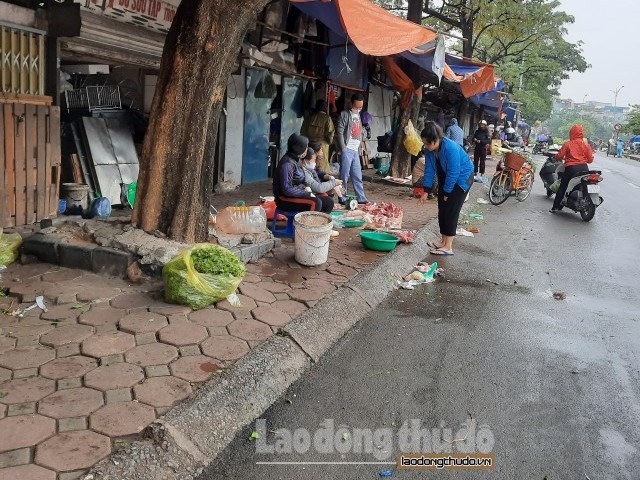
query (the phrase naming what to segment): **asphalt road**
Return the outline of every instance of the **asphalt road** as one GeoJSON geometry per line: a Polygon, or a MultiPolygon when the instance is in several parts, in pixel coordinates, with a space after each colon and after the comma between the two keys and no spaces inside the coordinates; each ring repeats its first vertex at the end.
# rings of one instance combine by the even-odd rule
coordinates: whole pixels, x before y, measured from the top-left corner
{"type": "Polygon", "coordinates": [[[513,197],[500,207],[478,205],[473,208],[486,215],[477,237],[456,239],[454,257],[438,258],[447,278],[411,291],[398,290],[366,320],[353,329],[324,359],[263,415],[267,425],[259,441],[248,440],[256,425],[243,429],[229,447],[200,479],[375,479],[383,470],[392,470],[394,478],[423,479],[589,479],[640,479],[640,305],[638,281],[640,274],[640,163],[597,155],[596,164],[604,171],[600,194],[606,199],[591,223],[584,223],[576,213],[549,214],[550,202],[538,177],[531,198],[520,204],[513,197]],[[400,444],[402,423],[417,418],[421,427],[429,430],[427,451],[462,450],[463,442],[445,443],[450,428],[455,439],[466,436],[468,449],[476,439],[476,451],[489,450],[496,456],[494,471],[399,471],[393,465],[397,454],[408,450],[400,444]],[[312,437],[326,418],[348,426],[346,435],[338,430],[333,453],[321,453],[306,444],[303,430],[296,435],[301,453],[258,454],[256,448],[290,448],[283,440],[288,432],[306,428],[312,437]],[[262,465],[255,462],[391,462],[386,464],[294,465],[262,465]],[[358,454],[357,442],[367,430],[374,437],[358,454]],[[472,415],[475,431],[462,424],[472,415]],[[553,299],[553,292],[566,294],[565,300],[553,299]]]}

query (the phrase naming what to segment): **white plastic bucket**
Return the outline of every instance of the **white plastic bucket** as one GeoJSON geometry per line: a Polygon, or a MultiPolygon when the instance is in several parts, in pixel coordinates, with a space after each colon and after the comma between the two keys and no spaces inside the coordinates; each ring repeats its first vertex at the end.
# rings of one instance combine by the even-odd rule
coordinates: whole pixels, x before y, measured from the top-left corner
{"type": "Polygon", "coordinates": [[[331,216],[320,212],[302,212],[295,215],[294,219],[295,233],[295,260],[299,263],[306,266],[314,266],[323,264],[327,261],[328,255],[331,232],[333,227],[333,222],[331,216]]]}
{"type": "Polygon", "coordinates": [[[61,194],[62,199],[66,200],[67,208],[75,205],[79,206],[83,209],[87,209],[89,205],[89,198],[90,188],[88,185],[75,183],[62,183],[61,194]]]}

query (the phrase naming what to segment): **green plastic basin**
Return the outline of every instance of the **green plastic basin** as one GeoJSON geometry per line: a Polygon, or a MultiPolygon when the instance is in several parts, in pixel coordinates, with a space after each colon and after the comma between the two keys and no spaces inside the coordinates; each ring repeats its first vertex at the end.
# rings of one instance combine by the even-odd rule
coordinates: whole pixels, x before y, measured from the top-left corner
{"type": "Polygon", "coordinates": [[[340,221],[344,227],[351,228],[364,226],[365,222],[364,220],[356,219],[343,219],[345,220],[340,220],[340,221]]]}
{"type": "Polygon", "coordinates": [[[381,232],[361,232],[360,235],[363,246],[367,249],[378,251],[392,251],[400,240],[396,236],[381,232]]]}

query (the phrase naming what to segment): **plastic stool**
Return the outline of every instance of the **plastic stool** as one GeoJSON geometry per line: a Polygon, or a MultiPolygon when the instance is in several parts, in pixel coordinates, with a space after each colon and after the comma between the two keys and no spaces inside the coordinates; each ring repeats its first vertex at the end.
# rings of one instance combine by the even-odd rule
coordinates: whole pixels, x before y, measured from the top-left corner
{"type": "Polygon", "coordinates": [[[300,212],[294,212],[284,211],[276,208],[272,222],[271,231],[274,236],[279,237],[288,237],[294,239],[295,234],[294,219],[295,215],[300,212]],[[287,217],[287,222],[285,228],[277,228],[277,219],[279,215],[283,215],[287,217]]]}

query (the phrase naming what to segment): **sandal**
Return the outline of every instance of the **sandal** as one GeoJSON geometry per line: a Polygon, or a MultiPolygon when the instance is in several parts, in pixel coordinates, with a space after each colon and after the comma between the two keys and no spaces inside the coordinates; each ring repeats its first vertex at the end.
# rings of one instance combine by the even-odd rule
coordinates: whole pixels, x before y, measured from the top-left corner
{"type": "Polygon", "coordinates": [[[441,248],[436,248],[438,249],[432,250],[431,249],[430,254],[442,256],[452,256],[455,254],[452,252],[448,251],[441,248]]]}

